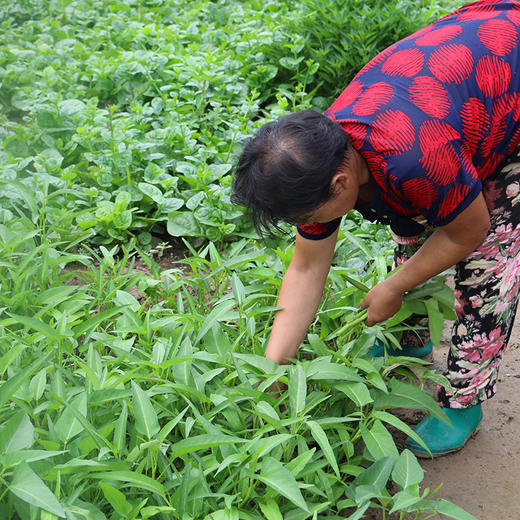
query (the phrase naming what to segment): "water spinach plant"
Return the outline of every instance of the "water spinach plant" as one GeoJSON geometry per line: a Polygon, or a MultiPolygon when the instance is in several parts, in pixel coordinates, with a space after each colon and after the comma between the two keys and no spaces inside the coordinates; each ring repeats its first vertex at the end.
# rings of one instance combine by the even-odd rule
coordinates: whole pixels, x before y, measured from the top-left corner
{"type": "MultiPolygon", "coordinates": [[[[351,217],[345,219],[323,302],[300,353],[291,366],[277,366],[263,357],[281,278],[293,252],[289,239],[259,244],[247,218],[229,202],[230,173],[240,146],[254,127],[289,110],[326,107],[332,62],[346,82],[384,43],[379,36],[397,39],[413,29],[402,0],[389,1],[383,7],[352,1],[350,15],[334,2],[236,1],[135,0],[103,2],[84,0],[33,0],[23,3],[0,1],[0,287],[0,516],[17,520],[101,520],[105,519],[252,520],[364,518],[373,513],[423,520],[439,513],[464,520],[474,517],[420,487],[423,473],[414,456],[395,442],[395,431],[414,436],[408,424],[391,412],[400,407],[419,409],[442,419],[442,412],[422,387],[427,379],[444,384],[443,378],[411,358],[368,358],[364,355],[376,339],[396,344],[412,313],[429,315],[432,336],[437,342],[450,305],[447,290],[435,281],[407,301],[400,313],[385,325],[366,329],[358,309],[364,290],[387,275],[391,261],[386,230],[351,217]],[[172,239],[184,246],[176,263],[155,262],[172,239]],[[313,18],[316,8],[336,10],[318,36],[313,18]],[[364,46],[332,41],[332,34],[356,34],[364,46]],[[288,386],[279,396],[265,390],[278,381],[288,386]],[[373,13],[382,31],[360,22],[373,13]],[[345,45],[360,53],[359,58],[345,61],[345,45]]],[[[418,25],[452,6],[422,1],[413,5],[418,25]]]]}
{"type": "MultiPolygon", "coordinates": [[[[40,234],[31,220],[21,216],[0,225],[2,274],[1,365],[4,381],[0,388],[0,476],[4,486],[0,503],[2,514],[9,518],[161,518],[196,519],[362,518],[365,512],[375,508],[421,519],[440,512],[462,520],[473,516],[419,488],[423,473],[413,454],[397,446],[391,433],[398,430],[414,437],[411,427],[390,412],[397,407],[420,409],[442,419],[443,414],[432,398],[415,384],[413,359],[367,358],[363,355],[376,337],[398,336],[400,323],[384,328],[341,330],[341,323],[356,309],[363,292],[347,282],[360,274],[339,265],[333,268],[324,301],[298,360],[292,366],[280,366],[262,357],[282,273],[291,254],[291,248],[261,248],[244,239],[231,244],[225,256],[211,243],[163,271],[146,254],[147,273],[132,268],[137,254],[134,249],[89,251],[79,254],[53,248],[50,241],[39,243],[40,234]],[[289,388],[279,396],[266,391],[277,380],[289,388]]],[[[380,244],[379,262],[370,262],[361,249],[353,249],[350,258],[368,265],[360,284],[378,277],[385,255],[380,244]]],[[[357,239],[372,256],[373,242],[364,242],[362,230],[344,231],[357,239]]],[[[424,367],[421,380],[440,377],[424,367]]]]}

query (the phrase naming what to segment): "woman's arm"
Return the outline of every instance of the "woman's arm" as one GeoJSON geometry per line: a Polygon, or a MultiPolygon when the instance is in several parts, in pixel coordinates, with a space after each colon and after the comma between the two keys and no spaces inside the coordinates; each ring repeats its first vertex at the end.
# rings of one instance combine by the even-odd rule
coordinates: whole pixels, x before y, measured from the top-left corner
{"type": "Polygon", "coordinates": [[[366,323],[370,326],[390,318],[400,309],[404,293],[412,289],[462,260],[477,248],[485,239],[490,227],[489,213],[482,192],[472,203],[451,222],[445,226],[437,228],[416,253],[398,270],[388,278],[377,285],[367,293],[361,304],[361,308],[368,308],[368,313],[366,323]]]}
{"type": "Polygon", "coordinates": [[[310,324],[313,320],[320,301],[333,256],[338,233],[337,229],[332,235],[322,240],[309,240],[297,235],[293,257],[283,279],[277,305],[284,308],[276,313],[265,356],[270,359],[280,364],[289,364],[288,358],[294,358],[298,348],[304,338],[310,324]]]}

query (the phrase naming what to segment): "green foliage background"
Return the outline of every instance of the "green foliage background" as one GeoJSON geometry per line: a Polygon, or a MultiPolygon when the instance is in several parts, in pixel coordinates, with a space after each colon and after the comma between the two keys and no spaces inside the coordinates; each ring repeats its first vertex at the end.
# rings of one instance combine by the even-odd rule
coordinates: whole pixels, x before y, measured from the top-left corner
{"type": "Polygon", "coordinates": [[[241,144],[260,124],[291,109],[327,106],[367,60],[389,44],[442,14],[451,2],[435,3],[340,1],[269,2],[225,0],[217,2],[153,1],[117,2],[32,0],[24,2],[1,2],[0,96],[1,114],[0,178],[5,185],[0,194],[3,207],[21,200],[19,193],[9,188],[9,181],[17,180],[33,192],[69,190],[55,200],[61,211],[53,216],[62,222],[61,237],[74,224],[96,243],[107,244],[136,236],[143,246],[150,241],[150,233],[204,237],[216,241],[251,233],[249,221],[229,202],[230,174],[241,144]],[[75,214],[68,220],[63,216],[67,209],[75,214]]]}
{"type": "Polygon", "coordinates": [[[413,435],[408,425],[389,412],[396,407],[418,408],[442,418],[439,408],[420,387],[428,378],[445,384],[444,379],[410,359],[368,359],[363,356],[375,339],[396,343],[411,313],[429,314],[433,337],[442,331],[442,315],[449,315],[450,296],[439,282],[431,281],[390,323],[367,330],[359,322],[358,306],[364,294],[350,279],[370,286],[386,276],[391,258],[385,229],[362,222],[355,216],[345,219],[338,246],[338,265],[333,266],[322,305],[295,365],[283,368],[262,358],[280,283],[293,251],[288,240],[258,244],[247,217],[229,202],[232,169],[243,142],[259,125],[290,110],[312,107],[323,110],[365,62],[386,46],[453,8],[455,2],[267,1],[193,1],[0,0],[0,516],[17,519],[253,519],[360,518],[372,508],[420,519],[439,512],[462,520],[473,516],[419,488],[423,472],[411,452],[400,452],[389,431],[413,435]],[[184,240],[185,259],[164,270],[154,261],[172,238],[184,240]],[[289,384],[279,397],[265,391],[276,380],[289,384]],[[134,269],[137,259],[146,269],[134,269]]]}

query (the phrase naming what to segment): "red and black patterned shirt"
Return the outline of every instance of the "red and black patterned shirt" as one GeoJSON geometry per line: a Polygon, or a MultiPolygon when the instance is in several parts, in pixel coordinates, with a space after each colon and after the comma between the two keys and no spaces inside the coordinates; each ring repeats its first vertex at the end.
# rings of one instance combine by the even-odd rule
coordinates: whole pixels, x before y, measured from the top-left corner
{"type": "MultiPolygon", "coordinates": [[[[357,203],[356,207],[366,218],[389,224],[396,234],[404,236],[418,235],[423,228],[413,217],[424,216],[432,226],[446,225],[471,204],[482,190],[482,181],[489,175],[497,171],[520,142],[520,1],[480,0],[462,8],[389,47],[367,63],[324,115],[338,122],[349,136],[353,146],[365,159],[376,188],[374,200],[368,204],[357,203]]],[[[326,224],[298,225],[298,232],[306,238],[320,239],[330,235],[341,223],[337,220],[326,224]]]]}

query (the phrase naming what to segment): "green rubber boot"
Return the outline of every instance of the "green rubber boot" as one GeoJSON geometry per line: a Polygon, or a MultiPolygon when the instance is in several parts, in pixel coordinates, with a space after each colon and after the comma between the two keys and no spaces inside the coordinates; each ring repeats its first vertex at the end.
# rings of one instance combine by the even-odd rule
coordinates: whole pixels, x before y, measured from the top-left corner
{"type": "Polygon", "coordinates": [[[482,409],[480,404],[475,406],[463,409],[443,408],[444,411],[451,421],[452,426],[447,425],[435,418],[431,417],[426,418],[413,429],[422,439],[431,451],[431,455],[423,447],[419,445],[412,439],[408,438],[406,442],[406,447],[412,451],[417,457],[424,458],[436,457],[455,452],[461,449],[471,437],[477,433],[483,417],[482,409]]]}
{"type": "MultiPolygon", "coordinates": [[[[402,350],[395,349],[390,345],[386,346],[387,354],[391,356],[406,356],[420,358],[433,363],[433,344],[431,339],[422,347],[412,347],[402,346],[402,350]]],[[[385,352],[385,345],[377,339],[370,350],[366,355],[372,357],[383,357],[385,352]]]]}

